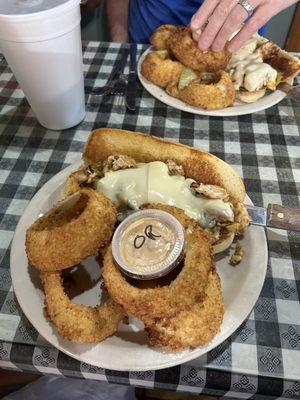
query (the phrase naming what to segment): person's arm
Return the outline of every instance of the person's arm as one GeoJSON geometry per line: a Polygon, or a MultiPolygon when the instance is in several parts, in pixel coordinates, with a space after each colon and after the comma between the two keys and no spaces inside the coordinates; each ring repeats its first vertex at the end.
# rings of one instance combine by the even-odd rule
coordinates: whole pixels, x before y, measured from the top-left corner
{"type": "Polygon", "coordinates": [[[98,7],[101,4],[102,0],[82,0],[80,4],[81,8],[81,11],[91,11],[98,7]]]}
{"type": "MultiPolygon", "coordinates": [[[[238,2],[238,0],[205,0],[203,4],[191,19],[190,27],[194,32],[198,31],[198,44],[200,49],[205,50],[211,49],[214,51],[219,51],[223,49],[226,43],[234,32],[237,31],[241,24],[248,16],[245,10],[238,2]]],[[[272,17],[284,9],[300,0],[247,0],[254,10],[253,14],[245,24],[240,31],[230,42],[228,46],[228,50],[233,52],[239,49],[246,40],[247,40],[272,17]]]]}
{"type": "Polygon", "coordinates": [[[106,12],[108,24],[109,33],[110,41],[123,43],[128,41],[128,16],[129,0],[106,0],[106,12]]]}

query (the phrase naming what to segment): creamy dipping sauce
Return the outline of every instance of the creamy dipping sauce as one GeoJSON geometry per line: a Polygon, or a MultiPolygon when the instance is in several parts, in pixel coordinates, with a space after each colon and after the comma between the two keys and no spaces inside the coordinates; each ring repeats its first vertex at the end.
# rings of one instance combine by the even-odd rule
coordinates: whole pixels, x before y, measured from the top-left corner
{"type": "Polygon", "coordinates": [[[116,263],[123,272],[129,276],[139,279],[151,279],[165,275],[179,263],[183,255],[185,238],[184,237],[184,230],[182,226],[176,218],[170,214],[164,211],[156,209],[145,209],[147,210],[138,211],[125,219],[117,228],[112,239],[112,254],[116,263]]]}
{"type": "Polygon", "coordinates": [[[164,222],[153,218],[144,218],[134,222],[124,230],[121,236],[119,245],[120,249],[120,255],[125,264],[130,265],[131,269],[134,269],[138,272],[145,272],[155,270],[161,266],[170,255],[174,247],[176,240],[176,233],[171,226],[164,222]]]}

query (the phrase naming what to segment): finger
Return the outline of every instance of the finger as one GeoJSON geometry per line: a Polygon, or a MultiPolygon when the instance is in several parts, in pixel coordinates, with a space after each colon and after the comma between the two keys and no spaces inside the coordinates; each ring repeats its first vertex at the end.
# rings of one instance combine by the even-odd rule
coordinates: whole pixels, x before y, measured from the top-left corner
{"type": "MultiPolygon", "coordinates": [[[[211,47],[213,51],[221,51],[227,43],[236,32],[240,30],[243,22],[248,16],[247,11],[238,3],[234,8],[231,13],[228,17],[225,23],[219,32],[214,42],[211,47]]],[[[251,0],[251,4],[254,10],[260,4],[262,0],[251,0]]]]}
{"type": "MultiPolygon", "coordinates": [[[[247,19],[248,15],[247,11],[238,3],[234,8],[216,37],[211,47],[213,51],[221,51],[225,46],[227,42],[231,39],[234,34],[240,30],[243,22],[247,19]]],[[[256,9],[263,0],[251,0],[252,9],[256,9]]]]}
{"type": "MultiPolygon", "coordinates": [[[[275,15],[280,11],[286,8],[297,1],[293,0],[289,0],[287,1],[279,0],[275,2],[268,0],[259,7],[255,12],[249,21],[245,25],[241,30],[231,41],[228,47],[231,52],[237,51],[243,44],[246,41],[261,27],[273,16],[275,15]]],[[[257,1],[259,0],[252,0],[257,1]]]]}
{"type": "Polygon", "coordinates": [[[221,51],[224,47],[228,40],[232,35],[235,32],[239,29],[242,23],[248,16],[247,12],[243,9],[241,11],[240,6],[236,5],[228,17],[226,21],[222,27],[219,31],[217,36],[211,46],[212,51],[221,51]]]}
{"type": "Polygon", "coordinates": [[[219,4],[215,9],[212,14],[207,25],[205,27],[199,39],[198,44],[200,49],[205,50],[209,49],[211,45],[214,41],[220,29],[223,25],[233,9],[236,5],[238,0],[222,0],[219,4]]]}
{"type": "Polygon", "coordinates": [[[231,52],[235,52],[261,27],[269,20],[270,16],[268,12],[268,7],[264,6],[260,6],[250,19],[243,27],[240,31],[230,42],[227,49],[231,52]]]}
{"type": "Polygon", "coordinates": [[[192,31],[192,37],[194,41],[198,42],[199,39],[201,34],[202,34],[202,30],[200,29],[196,30],[198,31],[192,31]]]}
{"type": "Polygon", "coordinates": [[[219,2],[219,0],[205,0],[204,2],[199,9],[193,16],[190,23],[190,26],[193,31],[195,31],[199,29],[205,24],[219,2]]]}

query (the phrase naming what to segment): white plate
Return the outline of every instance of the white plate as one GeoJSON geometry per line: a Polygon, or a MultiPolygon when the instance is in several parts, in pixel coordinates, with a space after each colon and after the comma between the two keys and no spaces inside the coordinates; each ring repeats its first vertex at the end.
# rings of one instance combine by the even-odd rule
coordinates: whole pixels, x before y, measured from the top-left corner
{"type": "Polygon", "coordinates": [[[266,109],[280,102],[286,95],[283,91],[276,90],[273,92],[269,92],[262,98],[253,103],[249,104],[244,103],[238,100],[235,101],[233,106],[216,110],[206,110],[189,105],[167,94],[165,90],[152,83],[142,76],[141,71],[141,65],[144,59],[149,52],[154,50],[151,47],[145,51],[140,58],[138,64],[138,75],[141,83],[148,92],[157,99],[170,106],[189,113],[211,116],[233,116],[249,114],[266,109]]]}
{"type": "MultiPolygon", "coordinates": [[[[220,331],[210,343],[206,345],[193,350],[187,350],[176,353],[161,351],[148,345],[139,320],[132,319],[129,325],[121,325],[119,331],[113,336],[100,343],[87,345],[74,344],[63,339],[58,335],[52,324],[48,322],[43,313],[44,297],[39,280],[38,273],[34,268],[28,265],[24,245],[26,229],[37,219],[40,214],[48,210],[59,198],[60,187],[71,172],[79,167],[79,162],[61,171],[43,186],[33,198],[26,209],[17,226],[13,240],[10,259],[12,281],[15,293],[23,312],[32,324],[47,341],[63,352],[83,362],[97,366],[114,370],[137,371],[160,369],[180,364],[198,357],[204,354],[218,345],[231,335],[240,325],[251,311],[260,293],[265,276],[267,263],[267,244],[264,229],[257,227],[251,226],[243,242],[245,249],[245,256],[239,266],[231,267],[228,263],[228,257],[220,259],[217,263],[217,269],[220,274],[225,305],[225,316],[220,331]]],[[[88,305],[96,305],[101,291],[99,283],[94,287],[74,299],[88,305]]],[[[83,265],[94,280],[100,277],[100,269],[94,258],[90,256],[83,265]]]]}

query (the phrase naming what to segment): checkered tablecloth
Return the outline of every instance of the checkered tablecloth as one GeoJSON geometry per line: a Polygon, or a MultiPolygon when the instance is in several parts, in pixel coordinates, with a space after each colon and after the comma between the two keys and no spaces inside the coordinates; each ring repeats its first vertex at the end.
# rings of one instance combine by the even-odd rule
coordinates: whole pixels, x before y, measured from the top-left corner
{"type": "MultiPolygon", "coordinates": [[[[16,225],[26,206],[34,194],[43,184],[64,167],[80,159],[83,145],[92,129],[107,126],[151,133],[158,136],[172,139],[210,151],[230,164],[242,175],[249,195],[256,205],[265,206],[271,202],[299,208],[300,180],[300,106],[287,99],[267,110],[250,115],[228,118],[195,116],[169,107],[155,99],[139,86],[137,100],[137,110],[134,114],[127,112],[119,98],[111,97],[96,100],[87,97],[87,112],[85,120],[78,127],[60,132],[49,131],[39,125],[4,59],[0,57],[0,367],[100,380],[153,388],[161,388],[242,398],[265,395],[269,397],[300,398],[300,238],[298,234],[283,231],[267,230],[269,257],[266,280],[260,296],[250,316],[230,338],[205,356],[183,365],[159,371],[135,372],[118,372],[94,367],[72,359],[47,344],[25,318],[16,300],[11,284],[9,258],[11,241],[16,225]]],[[[93,42],[83,44],[86,89],[104,84],[119,53],[119,45],[93,42]]]]}

